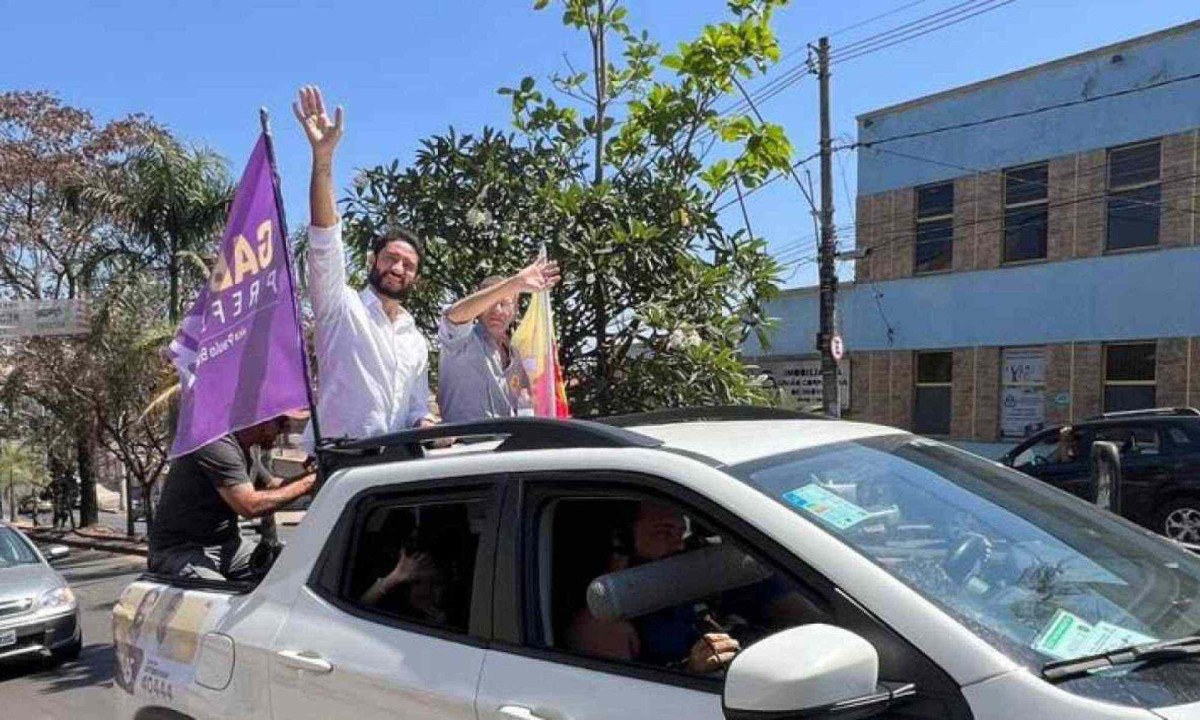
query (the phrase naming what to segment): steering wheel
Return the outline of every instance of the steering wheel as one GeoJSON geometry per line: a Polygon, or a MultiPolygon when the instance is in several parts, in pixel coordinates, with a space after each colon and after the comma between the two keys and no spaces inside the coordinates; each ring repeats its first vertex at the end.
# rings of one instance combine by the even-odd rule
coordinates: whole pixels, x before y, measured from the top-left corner
{"type": "Polygon", "coordinates": [[[1036,467],[1037,466],[1048,465],[1049,463],[1045,456],[1034,454],[1029,464],[1036,467]]]}
{"type": "Polygon", "coordinates": [[[948,577],[958,585],[964,585],[975,575],[990,556],[992,551],[992,542],[982,535],[977,533],[967,533],[951,550],[943,560],[942,567],[948,577]]]}

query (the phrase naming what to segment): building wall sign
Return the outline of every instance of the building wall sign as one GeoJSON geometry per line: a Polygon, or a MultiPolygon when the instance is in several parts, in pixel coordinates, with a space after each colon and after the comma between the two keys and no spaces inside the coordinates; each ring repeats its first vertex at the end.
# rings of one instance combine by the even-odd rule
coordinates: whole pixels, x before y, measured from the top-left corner
{"type": "Polygon", "coordinates": [[[90,319],[87,306],[84,300],[75,299],[71,300],[25,300],[0,302],[0,340],[24,337],[86,334],[89,330],[90,319]]]}
{"type": "MultiPolygon", "coordinates": [[[[801,409],[822,405],[823,400],[822,393],[821,362],[820,358],[808,358],[804,359],[782,360],[759,359],[757,363],[764,374],[768,376],[778,388],[785,390],[801,409]]],[[[850,371],[848,362],[839,363],[839,394],[843,412],[850,408],[850,371]]]]}
{"type": "Polygon", "coordinates": [[[1029,348],[1012,348],[1003,350],[1001,372],[1000,425],[1001,435],[1006,438],[1025,438],[1045,427],[1045,397],[1046,351],[1044,347],[1029,348]]]}

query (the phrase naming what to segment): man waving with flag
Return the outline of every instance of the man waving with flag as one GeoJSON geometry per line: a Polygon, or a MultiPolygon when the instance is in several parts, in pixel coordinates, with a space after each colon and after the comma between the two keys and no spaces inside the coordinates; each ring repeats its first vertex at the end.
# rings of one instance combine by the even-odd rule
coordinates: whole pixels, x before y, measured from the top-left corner
{"type": "Polygon", "coordinates": [[[402,229],[373,238],[370,256],[369,287],[358,293],[347,287],[341,221],[336,209],[332,171],[335,149],[344,131],[344,113],[340,106],[330,120],[318,87],[303,87],[293,108],[312,148],[312,171],[310,183],[309,284],[316,325],[316,344],[319,378],[318,403],[323,438],[369,437],[435,423],[429,407],[428,344],[402,303],[416,282],[424,248],[420,238],[402,229]]]}

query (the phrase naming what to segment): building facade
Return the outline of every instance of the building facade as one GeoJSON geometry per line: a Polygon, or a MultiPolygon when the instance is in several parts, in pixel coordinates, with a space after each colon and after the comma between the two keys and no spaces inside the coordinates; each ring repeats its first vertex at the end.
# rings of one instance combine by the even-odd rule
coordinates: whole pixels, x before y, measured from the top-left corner
{"type": "MultiPolygon", "coordinates": [[[[1200,21],[860,116],[855,246],[866,255],[855,263],[854,280],[839,291],[840,330],[847,349],[847,416],[938,436],[977,441],[1017,440],[1045,426],[1070,422],[1109,410],[1200,404],[1200,21]]],[[[814,357],[818,298],[813,288],[786,292],[771,310],[782,324],[770,347],[747,346],[745,354],[777,378],[814,357]]]]}

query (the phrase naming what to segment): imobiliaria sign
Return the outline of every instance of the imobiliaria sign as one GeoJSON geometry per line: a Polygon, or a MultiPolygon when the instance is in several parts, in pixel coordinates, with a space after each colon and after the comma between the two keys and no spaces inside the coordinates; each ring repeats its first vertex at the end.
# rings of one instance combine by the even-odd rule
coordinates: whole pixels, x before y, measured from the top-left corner
{"type": "Polygon", "coordinates": [[[184,318],[167,352],[178,371],[181,387],[181,407],[170,457],[177,458],[232,432],[309,405],[306,372],[290,255],[270,160],[269,138],[264,132],[255,147],[239,183],[215,265],[196,302],[184,318]]]}

